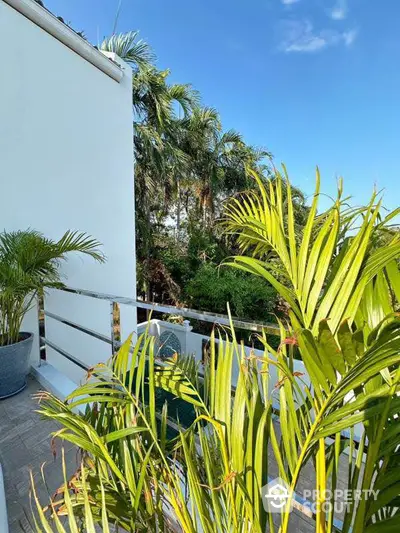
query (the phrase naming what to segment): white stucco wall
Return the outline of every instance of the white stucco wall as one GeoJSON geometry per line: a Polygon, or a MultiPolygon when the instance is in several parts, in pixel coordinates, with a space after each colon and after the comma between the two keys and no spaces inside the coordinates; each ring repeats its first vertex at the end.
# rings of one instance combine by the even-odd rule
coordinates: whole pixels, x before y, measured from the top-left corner
{"type": "MultiPolygon", "coordinates": [[[[62,270],[70,286],[135,298],[134,203],[131,87],[131,70],[122,64],[124,75],[120,83],[115,81],[5,3],[0,0],[0,33],[3,45],[0,92],[0,170],[2,201],[0,216],[0,230],[34,228],[57,240],[68,228],[87,232],[103,243],[103,250],[107,257],[106,265],[95,264],[91,259],[71,256],[62,270]]],[[[61,293],[57,291],[47,297],[46,304],[48,310],[106,334],[110,334],[110,315],[108,303],[61,293]]],[[[46,325],[46,337],[75,356],[93,364],[110,356],[110,348],[48,318],[46,325]]],[[[48,360],[66,371],[76,382],[83,375],[49,348],[48,360]]],[[[135,311],[123,310],[123,329],[125,333],[136,328],[135,311]]]]}

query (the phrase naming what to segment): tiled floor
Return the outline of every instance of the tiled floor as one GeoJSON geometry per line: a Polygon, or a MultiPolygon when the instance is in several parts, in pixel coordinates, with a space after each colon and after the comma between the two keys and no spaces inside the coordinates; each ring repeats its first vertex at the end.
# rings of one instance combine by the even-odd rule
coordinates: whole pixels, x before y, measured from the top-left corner
{"type": "MultiPolygon", "coordinates": [[[[45,463],[44,470],[49,492],[53,493],[62,484],[62,476],[59,443],[56,449],[58,453],[54,459],[50,444],[50,433],[59,427],[51,421],[43,420],[35,411],[39,405],[31,396],[40,389],[39,383],[29,377],[28,387],[22,393],[11,398],[0,401],[0,460],[3,470],[5,485],[8,517],[10,533],[29,533],[35,530],[31,527],[30,490],[30,470],[32,470],[40,499],[44,504],[48,503],[47,492],[41,477],[41,467],[45,463]]],[[[70,446],[66,451],[66,461],[71,475],[77,466],[77,460],[76,451],[70,446]]]]}

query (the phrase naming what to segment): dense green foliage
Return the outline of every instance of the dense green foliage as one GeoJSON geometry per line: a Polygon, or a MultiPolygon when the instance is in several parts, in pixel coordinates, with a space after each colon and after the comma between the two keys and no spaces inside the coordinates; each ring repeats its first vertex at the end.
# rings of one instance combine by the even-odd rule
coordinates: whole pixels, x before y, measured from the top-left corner
{"type": "Polygon", "coordinates": [[[220,267],[221,262],[237,250],[229,240],[217,235],[215,231],[192,227],[188,233],[188,238],[178,240],[164,230],[154,242],[154,257],[140,262],[138,266],[138,278],[142,279],[144,268],[150,279],[151,299],[176,305],[181,303],[196,309],[226,314],[228,301],[233,315],[243,318],[269,322],[275,322],[275,312],[279,311],[277,293],[269,283],[252,278],[247,274],[220,267]]]}
{"type": "Polygon", "coordinates": [[[218,269],[212,263],[205,263],[199,269],[194,277],[188,284],[186,288],[187,300],[192,307],[198,306],[199,309],[212,309],[218,313],[226,314],[226,302],[230,303],[232,313],[237,316],[260,321],[271,321],[276,301],[276,291],[268,284],[261,280],[244,273],[224,268],[218,269]]]}
{"type": "Polygon", "coordinates": [[[57,491],[44,513],[37,498],[38,530],[66,532],[59,516],[68,515],[69,530],[96,533],[95,523],[108,533],[112,523],[129,532],[242,533],[297,532],[298,517],[289,511],[295,490],[300,492],[303,471],[317,492],[314,508],[315,533],[333,533],[336,529],[335,519],[342,519],[342,533],[395,532],[400,528],[399,496],[400,396],[400,320],[397,311],[400,297],[399,234],[390,232],[389,223],[399,210],[385,216],[376,193],[366,207],[351,209],[340,188],[334,206],[318,216],[319,180],[304,230],[297,234],[290,184],[278,174],[269,184],[259,183],[259,194],[244,196],[241,203],[233,201],[226,210],[225,228],[237,236],[242,254],[232,260],[235,266],[270,282],[289,305],[289,323],[280,323],[281,343],[277,349],[271,348],[267,334],[260,335],[264,354],[251,357],[237,341],[233,330],[220,335],[217,343],[211,338],[210,355],[200,371],[191,357],[177,357],[158,362],[153,338],[143,334],[132,349],[130,339],[108,364],[92,368],[89,380],[62,402],[50,393],[40,394],[42,415],[63,425],[54,435],[79,446],[83,452],[80,470],[57,491]],[[158,388],[191,405],[198,417],[188,429],[178,427],[178,437],[171,439],[167,433],[167,409],[156,414],[156,397],[158,388]],[[279,477],[288,484],[288,499],[281,515],[272,514],[265,509],[262,489],[270,475],[279,477]],[[343,513],[334,509],[328,488],[349,490],[343,513]],[[294,349],[299,351],[304,365],[302,373],[294,370],[294,349]],[[278,383],[269,380],[273,368],[277,371],[278,383]],[[85,415],[77,413],[78,406],[86,406],[85,415]],[[389,235],[380,246],[381,235],[389,235]],[[360,438],[355,442],[355,427],[360,438]],[[287,187],[285,200],[282,186],[287,187]]]}
{"type": "MultiPolygon", "coordinates": [[[[192,302],[207,311],[226,311],[226,301],[207,299],[209,284],[202,286],[200,282],[206,278],[196,271],[209,262],[209,269],[234,252],[230,242],[219,235],[216,225],[224,200],[234,194],[254,186],[254,180],[249,177],[248,169],[256,170],[260,176],[268,176],[270,172],[268,164],[270,154],[264,149],[248,146],[238,132],[231,130],[224,132],[219,114],[215,109],[202,106],[199,94],[189,84],[170,84],[168,70],[161,71],[156,68],[154,56],[148,45],[138,38],[137,32],[113,36],[102,43],[101,49],[115,52],[133,67],[134,148],[135,154],[136,234],[138,270],[138,292],[151,301],[192,304],[191,293],[185,285],[196,277],[195,290],[203,304],[192,302]]],[[[253,313],[244,296],[237,312],[246,315],[253,313]]],[[[257,299],[260,306],[270,310],[271,291],[263,291],[269,300],[257,299]]],[[[240,289],[245,297],[245,277],[240,279],[240,289]]],[[[236,296],[227,288],[225,296],[236,296]]]]}

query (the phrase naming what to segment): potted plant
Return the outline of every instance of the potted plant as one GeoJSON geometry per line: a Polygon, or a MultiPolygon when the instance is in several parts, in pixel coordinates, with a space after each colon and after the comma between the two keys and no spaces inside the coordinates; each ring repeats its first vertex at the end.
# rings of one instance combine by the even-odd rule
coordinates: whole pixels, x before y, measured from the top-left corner
{"type": "Polygon", "coordinates": [[[90,256],[100,262],[104,261],[104,256],[99,250],[100,243],[83,233],[68,230],[59,241],[54,241],[47,238],[38,231],[29,229],[24,231],[3,232],[0,236],[0,398],[5,398],[15,394],[24,389],[29,368],[29,360],[34,334],[21,331],[22,321],[38,294],[46,288],[59,288],[63,286],[59,271],[60,261],[65,259],[66,255],[71,252],[79,252],[90,256]]]}

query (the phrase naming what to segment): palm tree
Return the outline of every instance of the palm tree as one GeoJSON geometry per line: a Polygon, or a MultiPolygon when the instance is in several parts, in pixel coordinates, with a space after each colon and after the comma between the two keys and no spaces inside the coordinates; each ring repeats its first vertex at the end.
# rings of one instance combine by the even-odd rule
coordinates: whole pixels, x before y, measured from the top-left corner
{"type": "Polygon", "coordinates": [[[131,32],[119,34],[114,34],[110,37],[104,39],[100,46],[100,50],[114,53],[129,64],[135,72],[142,68],[146,69],[151,65],[155,58],[154,54],[149,46],[146,42],[139,38],[139,31],[131,31],[131,32]]]}
{"type": "Polygon", "coordinates": [[[167,212],[171,203],[176,201],[177,225],[177,234],[180,228],[182,197],[194,194],[197,200],[196,209],[206,223],[213,223],[217,201],[222,193],[224,197],[243,188],[248,182],[246,167],[262,172],[267,168],[263,162],[270,154],[266,151],[253,148],[245,144],[239,134],[232,130],[223,133],[220,117],[215,109],[199,107],[199,94],[188,84],[168,84],[169,70],[159,71],[153,65],[154,57],[148,45],[138,38],[138,31],[113,36],[103,41],[100,49],[116,53],[133,67],[132,93],[134,116],[134,147],[136,163],[136,188],[138,223],[140,230],[139,252],[144,244],[143,255],[147,257],[151,244],[151,213],[163,203],[167,212]]]}
{"type": "Polygon", "coordinates": [[[177,144],[188,157],[188,164],[185,179],[181,180],[183,187],[190,191],[194,191],[197,202],[196,216],[200,215],[204,223],[212,225],[215,218],[217,203],[230,194],[242,189],[249,184],[246,168],[256,169],[261,161],[269,155],[266,151],[254,149],[245,144],[240,134],[233,130],[224,132],[218,112],[212,108],[197,108],[187,117],[181,121],[181,126],[178,130],[177,144]]]}
{"type": "Polygon", "coordinates": [[[18,343],[22,320],[38,293],[47,288],[58,288],[63,287],[59,272],[59,264],[70,252],[78,252],[88,255],[98,261],[103,262],[105,258],[99,249],[100,243],[86,234],[74,231],[67,231],[57,242],[44,237],[40,232],[29,229],[24,231],[4,232],[0,235],[0,345],[18,343]]]}
{"type": "MultiPolygon", "coordinates": [[[[185,118],[198,103],[198,94],[187,84],[168,84],[169,70],[159,71],[152,64],[154,57],[148,45],[138,38],[138,31],[125,34],[114,35],[102,42],[101,49],[115,53],[132,66],[133,70],[132,96],[134,116],[135,193],[136,199],[137,255],[139,260],[147,260],[151,254],[153,231],[152,217],[154,212],[161,210],[167,212],[177,187],[176,175],[183,174],[186,161],[186,156],[175,143],[176,131],[179,125],[178,117],[182,113],[185,118]]],[[[149,279],[143,279],[145,293],[149,296],[149,279]]]]}
{"type": "Polygon", "coordinates": [[[89,382],[77,388],[64,403],[50,393],[39,393],[40,414],[63,425],[53,436],[79,446],[82,452],[81,466],[71,479],[67,478],[49,502],[40,502],[33,489],[38,515],[37,531],[67,533],[59,518],[67,515],[71,532],[83,526],[88,533],[94,533],[96,522],[107,532],[112,523],[128,532],[149,531],[226,533],[266,532],[288,533],[291,516],[288,511],[303,469],[311,460],[315,465],[318,495],[315,533],[333,533],[335,512],[324,513],[325,492],[344,486],[351,492],[361,484],[363,491],[380,490],[380,498],[352,499],[344,517],[343,533],[371,533],[397,530],[400,517],[397,499],[400,477],[397,448],[400,444],[400,426],[395,418],[400,408],[400,321],[397,316],[389,324],[382,324],[365,349],[344,330],[337,342],[325,322],[321,337],[315,339],[309,329],[300,330],[297,339],[310,381],[310,389],[302,387],[298,374],[293,371],[293,346],[275,351],[266,342],[263,357],[248,357],[231,330],[232,340],[219,336],[217,354],[214,333],[211,338],[210,360],[202,381],[192,358],[164,360],[162,366],[155,364],[154,339],[144,334],[131,351],[130,338],[108,366],[100,364],[91,370],[89,382]],[[197,417],[189,428],[179,425],[176,436],[167,436],[167,405],[161,413],[156,411],[156,391],[161,389],[193,406],[197,417]],[[263,491],[270,469],[289,485],[289,498],[280,526],[275,526],[277,517],[263,510],[263,491]],[[268,376],[272,365],[279,368],[279,384],[275,390],[269,390],[268,376]],[[355,424],[364,423],[364,430],[357,450],[353,440],[355,424]],[[239,358],[239,378],[232,392],[234,358],[239,358]],[[278,395],[280,400],[279,429],[272,397],[278,395]],[[344,440],[341,433],[349,429],[351,437],[344,440]],[[85,416],[76,411],[86,405],[85,416]]]}
{"type": "Polygon", "coordinates": [[[372,284],[377,284],[380,293],[378,301],[387,302],[386,310],[395,311],[395,300],[398,294],[394,288],[389,291],[388,283],[398,275],[395,260],[400,254],[400,234],[394,232],[385,246],[373,246],[378,236],[384,231],[387,236],[387,224],[399,213],[400,208],[382,218],[381,211],[382,201],[375,192],[368,205],[362,208],[348,208],[348,198],[343,198],[342,184],[339,186],[337,198],[332,207],[320,216],[317,212],[320,193],[320,177],[317,169],[317,181],[315,193],[306,223],[301,235],[296,235],[292,189],[288,179],[277,172],[275,178],[265,183],[253,172],[253,176],[258,185],[258,190],[232,199],[227,205],[224,223],[227,232],[236,235],[241,254],[230,259],[225,263],[265,278],[289,304],[291,310],[290,319],[294,328],[306,327],[317,333],[320,321],[327,318],[335,335],[345,317],[361,326],[366,317],[359,314],[364,307],[375,309],[375,301],[366,302],[366,291],[372,290],[372,284]],[[356,234],[351,233],[354,228],[358,229],[356,234]]]}
{"type": "MultiPolygon", "coordinates": [[[[134,126],[135,183],[136,209],[136,238],[138,263],[142,265],[151,263],[159,273],[169,275],[166,268],[159,268],[161,259],[156,244],[157,237],[164,228],[166,219],[176,217],[176,239],[185,238],[186,234],[181,235],[181,222],[185,213],[189,228],[201,221],[202,226],[212,231],[223,200],[231,194],[251,186],[253,182],[248,178],[247,167],[263,174],[266,170],[265,160],[271,155],[266,151],[247,146],[239,134],[232,130],[224,133],[219,115],[215,109],[200,107],[198,94],[187,84],[168,84],[169,70],[161,71],[153,66],[154,57],[148,45],[139,39],[137,31],[113,36],[103,41],[101,49],[114,52],[131,65],[133,69],[132,93],[134,126]]],[[[150,271],[155,269],[141,268],[138,279],[140,288],[145,294],[147,299],[151,299],[151,286],[150,271]]]]}

